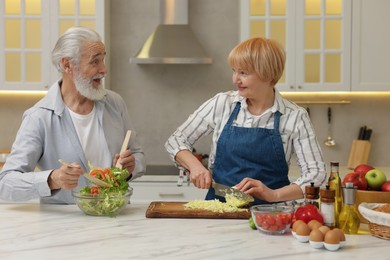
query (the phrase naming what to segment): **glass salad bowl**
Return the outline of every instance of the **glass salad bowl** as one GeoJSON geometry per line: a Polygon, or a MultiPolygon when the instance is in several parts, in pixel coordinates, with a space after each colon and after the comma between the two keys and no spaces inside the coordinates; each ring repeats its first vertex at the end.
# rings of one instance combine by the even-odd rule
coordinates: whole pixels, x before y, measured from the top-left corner
{"type": "Polygon", "coordinates": [[[264,233],[271,235],[280,235],[285,233],[290,227],[292,220],[294,209],[292,206],[279,205],[275,204],[269,204],[265,205],[255,205],[250,208],[251,214],[252,217],[258,230],[264,233]]]}
{"type": "Polygon", "coordinates": [[[126,193],[117,193],[91,194],[82,194],[78,191],[72,189],[72,194],[78,207],[87,215],[98,216],[105,216],[114,217],[118,215],[130,202],[130,198],[133,193],[133,189],[129,186],[126,193]]]}

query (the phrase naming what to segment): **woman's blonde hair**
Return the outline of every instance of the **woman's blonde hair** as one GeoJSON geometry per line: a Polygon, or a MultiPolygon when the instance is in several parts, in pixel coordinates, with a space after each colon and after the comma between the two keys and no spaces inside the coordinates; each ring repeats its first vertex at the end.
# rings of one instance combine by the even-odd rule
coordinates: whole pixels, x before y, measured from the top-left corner
{"type": "Polygon", "coordinates": [[[249,39],[237,45],[230,53],[228,57],[228,64],[233,68],[237,68],[256,73],[262,81],[270,81],[272,85],[276,85],[283,73],[286,58],[284,49],[274,40],[259,37],[249,39]]]}

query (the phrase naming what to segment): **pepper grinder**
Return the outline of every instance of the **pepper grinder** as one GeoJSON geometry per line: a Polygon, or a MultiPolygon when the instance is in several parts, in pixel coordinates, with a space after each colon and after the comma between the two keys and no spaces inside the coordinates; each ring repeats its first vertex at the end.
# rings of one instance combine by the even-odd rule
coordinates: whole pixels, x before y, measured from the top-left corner
{"type": "Polygon", "coordinates": [[[356,193],[357,187],[352,185],[354,184],[350,182],[346,182],[345,186],[342,186],[343,200],[344,201],[342,209],[339,215],[339,228],[345,232],[343,233],[350,234],[357,234],[360,224],[360,219],[355,205],[356,197],[356,193]]]}

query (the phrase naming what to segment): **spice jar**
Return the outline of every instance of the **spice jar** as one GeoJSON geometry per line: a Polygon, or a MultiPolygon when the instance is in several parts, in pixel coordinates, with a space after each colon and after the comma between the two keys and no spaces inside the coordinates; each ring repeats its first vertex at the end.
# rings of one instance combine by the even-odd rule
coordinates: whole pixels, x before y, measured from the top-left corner
{"type": "Polygon", "coordinates": [[[324,219],[324,225],[328,226],[329,228],[333,228],[336,226],[335,211],[335,191],[334,189],[330,189],[330,185],[326,185],[326,189],[321,189],[320,192],[320,211],[324,219]]]}
{"type": "Polygon", "coordinates": [[[319,195],[320,189],[318,186],[314,186],[314,182],[312,182],[311,181],[310,186],[305,186],[305,204],[312,204],[318,208],[319,210],[319,195]]]}

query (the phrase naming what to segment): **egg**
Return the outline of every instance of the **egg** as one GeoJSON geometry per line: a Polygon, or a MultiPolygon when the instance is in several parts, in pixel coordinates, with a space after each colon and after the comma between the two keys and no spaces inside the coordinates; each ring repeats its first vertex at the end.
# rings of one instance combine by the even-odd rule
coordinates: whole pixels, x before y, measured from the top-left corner
{"type": "Polygon", "coordinates": [[[324,245],[327,250],[334,251],[338,250],[340,247],[340,235],[338,231],[336,230],[330,230],[325,234],[324,241],[324,245]]]}
{"type": "Polygon", "coordinates": [[[293,225],[292,227],[292,231],[296,232],[297,227],[301,225],[302,224],[307,224],[302,220],[296,220],[293,225]]]}
{"type": "Polygon", "coordinates": [[[317,229],[313,229],[310,233],[309,239],[309,243],[311,246],[312,247],[318,249],[322,248],[324,245],[323,246],[324,235],[321,231],[317,229]]]}
{"type": "Polygon", "coordinates": [[[323,242],[324,240],[324,235],[319,229],[315,229],[311,231],[309,236],[309,240],[311,241],[318,242],[323,242]]]}
{"type": "Polygon", "coordinates": [[[330,229],[329,227],[325,226],[320,226],[318,229],[325,235],[330,229]]]}
{"type": "Polygon", "coordinates": [[[340,241],[340,247],[341,247],[345,246],[346,242],[346,238],[344,233],[341,229],[337,228],[332,229],[336,231],[339,233],[340,241]]]}
{"type": "Polygon", "coordinates": [[[330,244],[339,244],[340,242],[340,235],[338,231],[336,230],[328,230],[330,231],[326,232],[324,239],[324,242],[330,244]]]}
{"type": "Polygon", "coordinates": [[[310,230],[309,226],[305,223],[301,223],[296,229],[296,233],[295,235],[296,239],[300,242],[305,243],[309,241],[310,230]]]}
{"type": "Polygon", "coordinates": [[[313,230],[318,228],[323,225],[317,220],[313,220],[315,219],[311,220],[308,222],[308,225],[312,231],[313,230]]]}
{"type": "Polygon", "coordinates": [[[308,236],[310,235],[310,231],[311,231],[309,227],[306,223],[301,223],[296,229],[296,234],[302,236],[308,236]]]}

